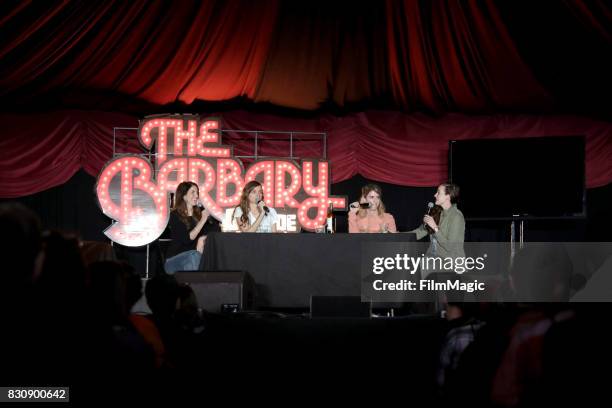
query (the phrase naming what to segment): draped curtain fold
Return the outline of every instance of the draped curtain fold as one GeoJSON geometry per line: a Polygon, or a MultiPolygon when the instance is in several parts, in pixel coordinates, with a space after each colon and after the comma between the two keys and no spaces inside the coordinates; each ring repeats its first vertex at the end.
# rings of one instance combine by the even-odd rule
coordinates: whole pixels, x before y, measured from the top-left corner
{"type": "MultiPolygon", "coordinates": [[[[459,114],[449,114],[436,118],[423,114],[408,115],[396,112],[370,111],[338,117],[327,114],[310,119],[298,119],[266,114],[257,114],[244,111],[234,111],[207,115],[220,117],[223,129],[319,132],[327,132],[327,158],[331,161],[332,183],[340,182],[358,174],[370,179],[404,186],[432,186],[447,180],[448,141],[462,139],[586,135],[586,183],[588,188],[606,185],[612,181],[612,126],[607,122],[575,116],[500,115],[470,116],[459,114]]],[[[4,125],[4,136],[0,141],[3,159],[0,163],[0,197],[17,197],[32,194],[64,183],[81,167],[95,177],[113,154],[113,127],[138,127],[138,117],[121,114],[98,112],[64,111],[50,114],[27,115],[0,114],[0,120],[4,125]]],[[[122,136],[116,149],[122,153],[143,152],[136,138],[136,131],[117,133],[122,136]]],[[[288,142],[261,142],[259,155],[288,156],[288,142]]],[[[322,154],[321,144],[309,141],[304,143],[297,141],[294,153],[305,158],[322,154]]],[[[245,138],[232,140],[235,154],[253,154],[253,142],[245,138]]]]}
{"type": "MultiPolygon", "coordinates": [[[[95,175],[112,151],[112,127],[135,126],[139,117],[158,112],[211,112],[207,104],[231,103],[232,108],[217,112],[229,128],[328,131],[328,158],[332,160],[333,182],[358,174],[376,180],[403,185],[432,186],[446,177],[446,148],[449,139],[492,137],[514,137],[583,134],[587,136],[587,185],[591,187],[611,183],[610,154],[612,95],[612,7],[605,0],[546,2],[511,1],[395,0],[359,2],[288,1],[270,0],[177,1],[68,0],[47,2],[4,2],[0,4],[0,117],[2,121],[0,177],[0,197],[12,197],[34,193],[65,182],[80,167],[95,175]],[[291,111],[290,115],[246,113],[262,107],[308,111],[308,120],[302,112],[291,111]]],[[[238,150],[248,148],[236,139],[238,150]]]]}
{"type": "MultiPolygon", "coordinates": [[[[301,109],[319,109],[330,104],[340,107],[374,102],[405,111],[423,110],[438,113],[453,111],[480,113],[501,111],[547,112],[560,107],[575,108],[600,102],[612,107],[604,92],[612,90],[608,74],[612,69],[608,56],[612,50],[612,13],[609,2],[573,0],[555,2],[447,1],[387,0],[383,2],[320,2],[264,0],[193,1],[106,1],[74,0],[58,2],[9,2],[0,8],[5,16],[0,21],[0,91],[5,106],[10,106],[14,97],[22,104],[35,104],[37,96],[81,90],[128,96],[159,105],[176,102],[188,105],[195,101],[223,101],[237,98],[301,109]],[[576,88],[573,101],[565,100],[569,76],[587,87],[576,88]]],[[[122,101],[116,98],[117,110],[122,110],[122,101]]],[[[87,103],[86,91],[79,102],[87,103]]]]}

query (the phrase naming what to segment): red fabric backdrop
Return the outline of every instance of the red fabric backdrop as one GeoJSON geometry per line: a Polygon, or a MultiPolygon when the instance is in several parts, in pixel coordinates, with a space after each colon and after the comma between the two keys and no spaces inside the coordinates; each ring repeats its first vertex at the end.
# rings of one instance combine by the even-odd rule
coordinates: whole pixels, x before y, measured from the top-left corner
{"type": "Polygon", "coordinates": [[[110,156],[112,126],[136,126],[136,118],[159,112],[223,112],[226,127],[249,129],[313,130],[328,132],[334,182],[358,173],[375,180],[414,186],[431,186],[445,179],[447,140],[465,138],[583,134],[587,136],[587,183],[590,188],[611,182],[610,149],[612,98],[612,11],[608,2],[573,0],[554,2],[498,1],[396,0],[357,2],[251,0],[189,1],[68,0],[59,2],[0,2],[0,114],[3,124],[0,146],[3,158],[0,164],[0,197],[27,195],[63,183],[81,166],[94,175],[110,156]],[[264,106],[310,111],[308,119],[297,119],[296,111],[289,116],[245,113],[264,106]],[[232,108],[217,109],[222,103],[231,103],[232,108]]]}
{"type": "Polygon", "coordinates": [[[612,12],[609,2],[574,0],[554,2],[499,1],[395,0],[359,2],[287,1],[267,0],[179,1],[68,0],[60,2],[3,2],[0,6],[0,103],[6,107],[39,104],[42,97],[95,109],[102,100],[114,102],[112,110],[125,111],[132,97],[156,106],[176,102],[188,105],[195,101],[223,101],[238,97],[253,102],[268,102],[280,106],[311,110],[327,106],[382,105],[407,111],[420,110],[441,113],[449,111],[488,113],[503,110],[527,112],[548,112],[561,108],[596,110],[601,113],[612,107],[609,96],[611,88],[612,12]]]}
{"type": "MultiPolygon", "coordinates": [[[[280,116],[234,111],[208,116],[221,116],[224,129],[328,132],[328,158],[332,163],[332,182],[338,182],[359,174],[373,180],[409,186],[432,186],[443,182],[447,175],[448,141],[454,139],[483,138],[528,137],[559,135],[586,135],[586,169],[587,187],[601,186],[612,182],[612,125],[606,122],[574,116],[541,116],[519,115],[469,116],[458,114],[448,114],[436,119],[424,114],[406,114],[375,111],[352,114],[341,117],[322,115],[313,119],[297,119],[280,116]]],[[[105,162],[111,159],[113,144],[113,127],[137,127],[139,118],[127,115],[98,112],[62,111],[48,114],[0,115],[4,136],[0,141],[0,149],[4,157],[0,164],[0,197],[16,197],[31,194],[64,183],[81,167],[95,177],[105,162]]],[[[260,154],[287,156],[286,145],[269,145],[260,154]]],[[[251,142],[234,140],[236,152],[250,154],[251,142]]],[[[121,146],[121,152],[138,151],[139,146],[134,136],[129,144],[121,146]]],[[[305,156],[318,151],[318,145],[312,145],[304,151],[305,156]]]]}

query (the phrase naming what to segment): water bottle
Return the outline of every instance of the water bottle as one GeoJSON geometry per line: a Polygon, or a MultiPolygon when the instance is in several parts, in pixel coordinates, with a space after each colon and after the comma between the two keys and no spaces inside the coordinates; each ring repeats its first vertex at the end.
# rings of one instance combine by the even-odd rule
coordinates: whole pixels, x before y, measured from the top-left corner
{"type": "Polygon", "coordinates": [[[327,216],[326,225],[327,233],[334,233],[333,224],[333,205],[334,204],[330,203],[327,212],[327,216]]]}

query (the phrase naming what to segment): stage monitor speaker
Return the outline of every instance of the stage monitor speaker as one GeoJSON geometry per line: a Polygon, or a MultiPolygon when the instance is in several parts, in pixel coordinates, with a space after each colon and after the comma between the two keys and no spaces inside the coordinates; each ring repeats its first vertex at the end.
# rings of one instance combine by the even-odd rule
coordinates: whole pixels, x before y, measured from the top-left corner
{"type": "Polygon", "coordinates": [[[174,275],[179,282],[187,284],[191,286],[196,296],[200,308],[212,313],[233,312],[252,309],[253,303],[253,282],[249,274],[245,272],[239,271],[207,272],[187,271],[178,272],[174,275]]]}
{"type": "Polygon", "coordinates": [[[371,317],[372,307],[371,302],[362,302],[360,296],[311,296],[310,305],[310,309],[311,317],[371,317]]]}

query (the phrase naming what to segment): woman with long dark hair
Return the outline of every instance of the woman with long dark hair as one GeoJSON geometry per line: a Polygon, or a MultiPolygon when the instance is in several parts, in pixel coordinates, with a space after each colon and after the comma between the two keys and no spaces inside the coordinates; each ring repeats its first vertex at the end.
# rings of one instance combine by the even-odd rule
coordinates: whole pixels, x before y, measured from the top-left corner
{"type": "Polygon", "coordinates": [[[245,232],[277,232],[277,227],[278,217],[274,208],[269,208],[265,205],[262,184],[256,181],[250,181],[244,187],[241,196],[239,205],[234,210],[232,218],[235,220],[240,231],[245,232]]]}
{"type": "Polygon", "coordinates": [[[207,233],[220,230],[219,224],[211,216],[207,209],[199,207],[199,189],[197,183],[186,181],[179,184],[176,190],[174,204],[170,214],[169,224],[172,241],[166,255],[165,270],[170,274],[183,270],[198,270],[207,233]]]}

